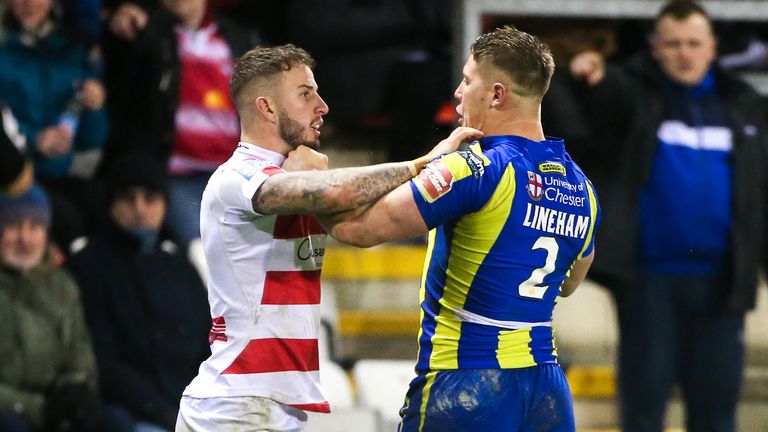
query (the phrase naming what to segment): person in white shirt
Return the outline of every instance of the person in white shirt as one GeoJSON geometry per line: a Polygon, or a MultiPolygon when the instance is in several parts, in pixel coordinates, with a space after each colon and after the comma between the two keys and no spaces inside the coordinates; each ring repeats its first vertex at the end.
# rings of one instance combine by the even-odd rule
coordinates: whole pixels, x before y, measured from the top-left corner
{"type": "Polygon", "coordinates": [[[327,171],[327,157],[313,150],[319,147],[320,130],[329,108],[319,95],[312,71],[314,61],[306,51],[292,45],[253,49],[238,60],[229,87],[241,121],[241,139],[232,157],[212,174],[201,201],[201,231],[204,250],[209,269],[208,294],[213,324],[209,337],[212,355],[201,364],[198,375],[184,391],[176,427],[177,432],[227,430],[300,431],[306,423],[306,411],[325,412],[331,411],[320,386],[317,337],[320,324],[320,278],[326,232],[312,214],[327,215],[362,208],[415,176],[431,159],[456,150],[462,142],[481,136],[479,131],[461,126],[426,155],[413,161],[327,171]]]}

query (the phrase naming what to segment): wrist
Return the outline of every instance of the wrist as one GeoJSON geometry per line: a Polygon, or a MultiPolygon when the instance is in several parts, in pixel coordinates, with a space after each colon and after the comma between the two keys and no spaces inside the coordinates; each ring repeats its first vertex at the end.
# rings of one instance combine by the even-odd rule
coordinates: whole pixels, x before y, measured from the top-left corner
{"type": "Polygon", "coordinates": [[[416,167],[416,165],[415,160],[410,161],[406,162],[406,164],[409,170],[410,174],[412,178],[417,176],[418,175],[420,170],[416,167]]]}
{"type": "Polygon", "coordinates": [[[421,171],[433,158],[428,155],[426,155],[408,162],[407,163],[413,177],[417,176],[421,171]]]}

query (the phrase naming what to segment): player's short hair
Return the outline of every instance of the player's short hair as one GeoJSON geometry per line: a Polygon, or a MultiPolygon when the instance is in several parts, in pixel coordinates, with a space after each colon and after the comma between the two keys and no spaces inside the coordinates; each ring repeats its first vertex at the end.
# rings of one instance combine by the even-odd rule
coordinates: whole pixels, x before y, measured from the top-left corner
{"type": "Polygon", "coordinates": [[[519,30],[513,26],[505,26],[480,36],[471,44],[470,51],[475,61],[479,63],[489,62],[507,74],[517,84],[517,88],[511,89],[516,93],[526,97],[542,97],[548,89],[551,78],[554,72],[555,63],[549,46],[534,36],[519,30]]]}
{"type": "Polygon", "coordinates": [[[709,21],[710,17],[704,8],[694,1],[690,0],[672,0],[664,5],[657,14],[655,20],[656,26],[663,18],[670,17],[676,20],[684,20],[693,15],[702,15],[709,21]]]}
{"type": "Polygon", "coordinates": [[[305,65],[312,69],[315,65],[315,61],[307,51],[292,44],[270,47],[258,47],[247,52],[237,61],[230,82],[230,91],[232,99],[238,112],[240,112],[251,102],[247,100],[248,90],[259,85],[283,72],[288,71],[297,65],[305,65]]]}

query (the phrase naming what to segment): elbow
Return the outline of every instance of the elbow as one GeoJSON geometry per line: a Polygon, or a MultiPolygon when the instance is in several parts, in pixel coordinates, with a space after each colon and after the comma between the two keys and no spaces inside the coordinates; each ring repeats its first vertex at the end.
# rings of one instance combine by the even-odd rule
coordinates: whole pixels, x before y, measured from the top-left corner
{"type": "Polygon", "coordinates": [[[369,248],[378,244],[380,243],[372,241],[365,239],[361,239],[357,238],[359,239],[348,239],[348,241],[344,241],[342,242],[348,245],[360,248],[369,248]]]}
{"type": "Polygon", "coordinates": [[[366,232],[361,230],[357,230],[343,224],[339,224],[332,229],[329,233],[336,240],[344,244],[361,248],[368,248],[381,243],[372,236],[370,232],[366,232]]]}
{"type": "Polygon", "coordinates": [[[344,244],[360,248],[368,248],[376,245],[380,243],[373,240],[365,236],[340,235],[338,234],[332,233],[330,235],[340,242],[344,244]]]}
{"type": "Polygon", "coordinates": [[[561,285],[560,292],[560,297],[568,297],[574,293],[579,284],[578,282],[570,281],[571,280],[567,280],[561,285]]]}
{"type": "Polygon", "coordinates": [[[358,207],[349,195],[338,189],[331,188],[323,194],[322,201],[315,211],[317,213],[329,214],[343,212],[358,207]]]}

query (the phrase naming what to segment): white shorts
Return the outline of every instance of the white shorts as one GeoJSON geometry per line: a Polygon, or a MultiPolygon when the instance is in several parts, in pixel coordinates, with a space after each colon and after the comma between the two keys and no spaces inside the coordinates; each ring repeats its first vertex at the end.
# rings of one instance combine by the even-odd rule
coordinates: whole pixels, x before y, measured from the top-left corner
{"type": "Polygon", "coordinates": [[[180,403],[180,407],[175,429],[176,432],[227,432],[231,431],[244,432],[300,432],[307,423],[307,414],[302,410],[262,397],[232,397],[198,398],[183,396],[180,403]]]}

